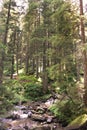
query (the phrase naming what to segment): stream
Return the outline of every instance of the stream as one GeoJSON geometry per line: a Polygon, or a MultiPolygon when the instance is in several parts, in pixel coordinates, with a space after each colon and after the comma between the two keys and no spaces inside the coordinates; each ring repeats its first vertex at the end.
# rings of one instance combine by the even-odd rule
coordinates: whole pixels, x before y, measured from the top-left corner
{"type": "Polygon", "coordinates": [[[53,104],[54,100],[54,99],[51,98],[49,99],[45,102],[40,101],[36,102],[29,102],[25,104],[20,105],[16,105],[14,106],[14,110],[12,110],[7,114],[9,115],[3,118],[0,118],[0,130],[64,130],[64,128],[62,128],[62,126],[58,123],[58,119],[49,111],[49,107],[53,104]]]}

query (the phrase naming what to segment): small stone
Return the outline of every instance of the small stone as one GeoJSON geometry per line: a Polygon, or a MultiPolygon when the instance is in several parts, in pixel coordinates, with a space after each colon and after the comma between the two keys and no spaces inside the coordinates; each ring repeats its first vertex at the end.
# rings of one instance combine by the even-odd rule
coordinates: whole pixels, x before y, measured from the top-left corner
{"type": "Polygon", "coordinates": [[[41,114],[43,114],[45,111],[46,110],[41,107],[37,107],[37,111],[41,114]]]}
{"type": "Polygon", "coordinates": [[[52,117],[48,117],[47,119],[47,123],[51,123],[52,121],[52,117]]]}
{"type": "Polygon", "coordinates": [[[43,117],[43,115],[34,114],[33,113],[31,118],[34,120],[39,121],[45,121],[46,119],[47,118],[43,117]]]}
{"type": "Polygon", "coordinates": [[[20,119],[20,115],[16,114],[12,114],[14,115],[11,115],[12,120],[20,119]]]}
{"type": "Polygon", "coordinates": [[[32,112],[30,110],[28,113],[28,117],[31,117],[32,116],[32,112]]]}
{"type": "Polygon", "coordinates": [[[28,114],[21,114],[20,117],[21,119],[28,118],[28,114]]]}
{"type": "Polygon", "coordinates": [[[24,126],[24,128],[25,130],[29,130],[28,126],[24,126]]]}

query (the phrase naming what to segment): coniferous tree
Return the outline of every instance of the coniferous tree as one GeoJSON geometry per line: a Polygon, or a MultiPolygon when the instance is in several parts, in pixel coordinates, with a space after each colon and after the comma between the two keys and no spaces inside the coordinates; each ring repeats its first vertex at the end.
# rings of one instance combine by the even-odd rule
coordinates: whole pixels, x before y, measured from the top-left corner
{"type": "MultiPolygon", "coordinates": [[[[84,103],[87,108],[87,61],[86,63],[87,59],[87,53],[85,49],[85,47],[83,53],[83,57],[84,59],[83,60],[84,64],[83,62],[84,70],[84,87],[85,91],[84,96],[84,103]]],[[[81,22],[81,40],[83,45],[85,45],[86,40],[85,37],[85,30],[83,20],[82,15],[84,15],[83,10],[83,1],[81,0],[79,0],[80,4],[80,10],[81,20],[80,18],[81,22]]]]}

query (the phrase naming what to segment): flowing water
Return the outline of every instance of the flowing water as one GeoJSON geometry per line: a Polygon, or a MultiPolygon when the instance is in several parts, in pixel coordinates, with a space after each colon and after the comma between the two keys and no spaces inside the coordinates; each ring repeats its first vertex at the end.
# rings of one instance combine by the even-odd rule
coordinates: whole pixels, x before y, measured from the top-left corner
{"type": "Polygon", "coordinates": [[[62,128],[55,117],[52,114],[48,109],[50,105],[52,105],[54,101],[53,99],[50,99],[45,102],[46,103],[40,102],[33,102],[26,105],[20,105],[14,106],[14,110],[11,110],[8,115],[4,118],[0,118],[0,130],[62,130],[62,128]]]}

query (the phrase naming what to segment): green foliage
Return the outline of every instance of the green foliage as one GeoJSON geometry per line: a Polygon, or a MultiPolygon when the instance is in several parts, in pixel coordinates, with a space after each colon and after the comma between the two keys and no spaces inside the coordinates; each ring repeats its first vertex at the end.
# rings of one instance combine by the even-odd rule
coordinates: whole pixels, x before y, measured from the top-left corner
{"type": "Polygon", "coordinates": [[[0,112],[1,114],[5,112],[5,111],[10,109],[11,107],[12,109],[12,105],[13,106],[11,101],[14,99],[14,95],[12,91],[11,93],[11,89],[6,86],[6,84],[2,84],[4,85],[0,86],[0,112]]]}
{"type": "Polygon", "coordinates": [[[49,75],[49,81],[54,88],[55,89],[57,90],[56,88],[59,88],[58,91],[56,92],[62,92],[60,93],[68,91],[68,87],[70,90],[70,88],[75,87],[76,81],[76,76],[75,71],[72,67],[70,71],[64,70],[63,69],[60,73],[59,69],[58,71],[59,65],[57,64],[53,66],[48,69],[49,75]]]}
{"type": "Polygon", "coordinates": [[[29,82],[32,83],[30,82],[34,83],[38,81],[37,80],[34,75],[28,75],[30,76],[24,75],[20,75],[18,81],[19,79],[19,82],[24,84],[28,82],[29,84],[29,82]]]}
{"type": "Polygon", "coordinates": [[[18,83],[22,84],[20,85],[24,87],[25,90],[27,88],[25,87],[29,84],[34,84],[39,81],[34,77],[36,76],[30,75],[31,76],[24,75],[20,75],[18,81],[18,83]]]}
{"type": "Polygon", "coordinates": [[[67,125],[69,123],[79,115],[81,115],[83,112],[82,108],[80,108],[80,104],[81,106],[80,102],[76,101],[75,103],[70,100],[62,100],[64,101],[60,101],[53,105],[50,109],[55,115],[55,117],[56,115],[58,119],[63,125],[67,125]]]}
{"type": "Polygon", "coordinates": [[[20,102],[28,99],[32,100],[31,99],[33,100],[38,98],[43,95],[42,90],[42,86],[40,82],[39,84],[39,82],[35,77],[31,75],[31,76],[24,75],[20,75],[18,79],[16,80],[8,80],[6,83],[7,87],[8,85],[7,89],[10,85],[10,91],[14,94],[14,98],[12,100],[13,103],[18,102],[20,102]]]}
{"type": "MultiPolygon", "coordinates": [[[[9,88],[10,91],[12,96],[13,96],[10,100],[10,101],[13,105],[13,103],[18,103],[22,101],[25,101],[26,100],[24,96],[24,86],[21,84],[20,83],[18,80],[14,79],[15,80],[8,79],[5,83],[6,87],[9,88]]],[[[9,96],[10,96],[10,95],[9,94],[9,96]]]]}
{"type": "Polygon", "coordinates": [[[40,98],[43,94],[42,89],[42,85],[40,84],[36,84],[28,83],[24,86],[26,87],[25,90],[25,97],[29,99],[33,99],[34,100],[40,98]]]}
{"type": "Polygon", "coordinates": [[[79,125],[77,126],[82,126],[87,120],[87,114],[83,114],[79,116],[75,119],[68,125],[70,127],[75,126],[79,125]]]}
{"type": "Polygon", "coordinates": [[[42,90],[42,86],[38,81],[33,75],[29,76],[23,75],[25,76],[19,76],[19,84],[20,82],[21,86],[23,86],[24,91],[23,89],[24,92],[24,96],[28,99],[34,99],[39,97],[43,95],[42,90]]]}

